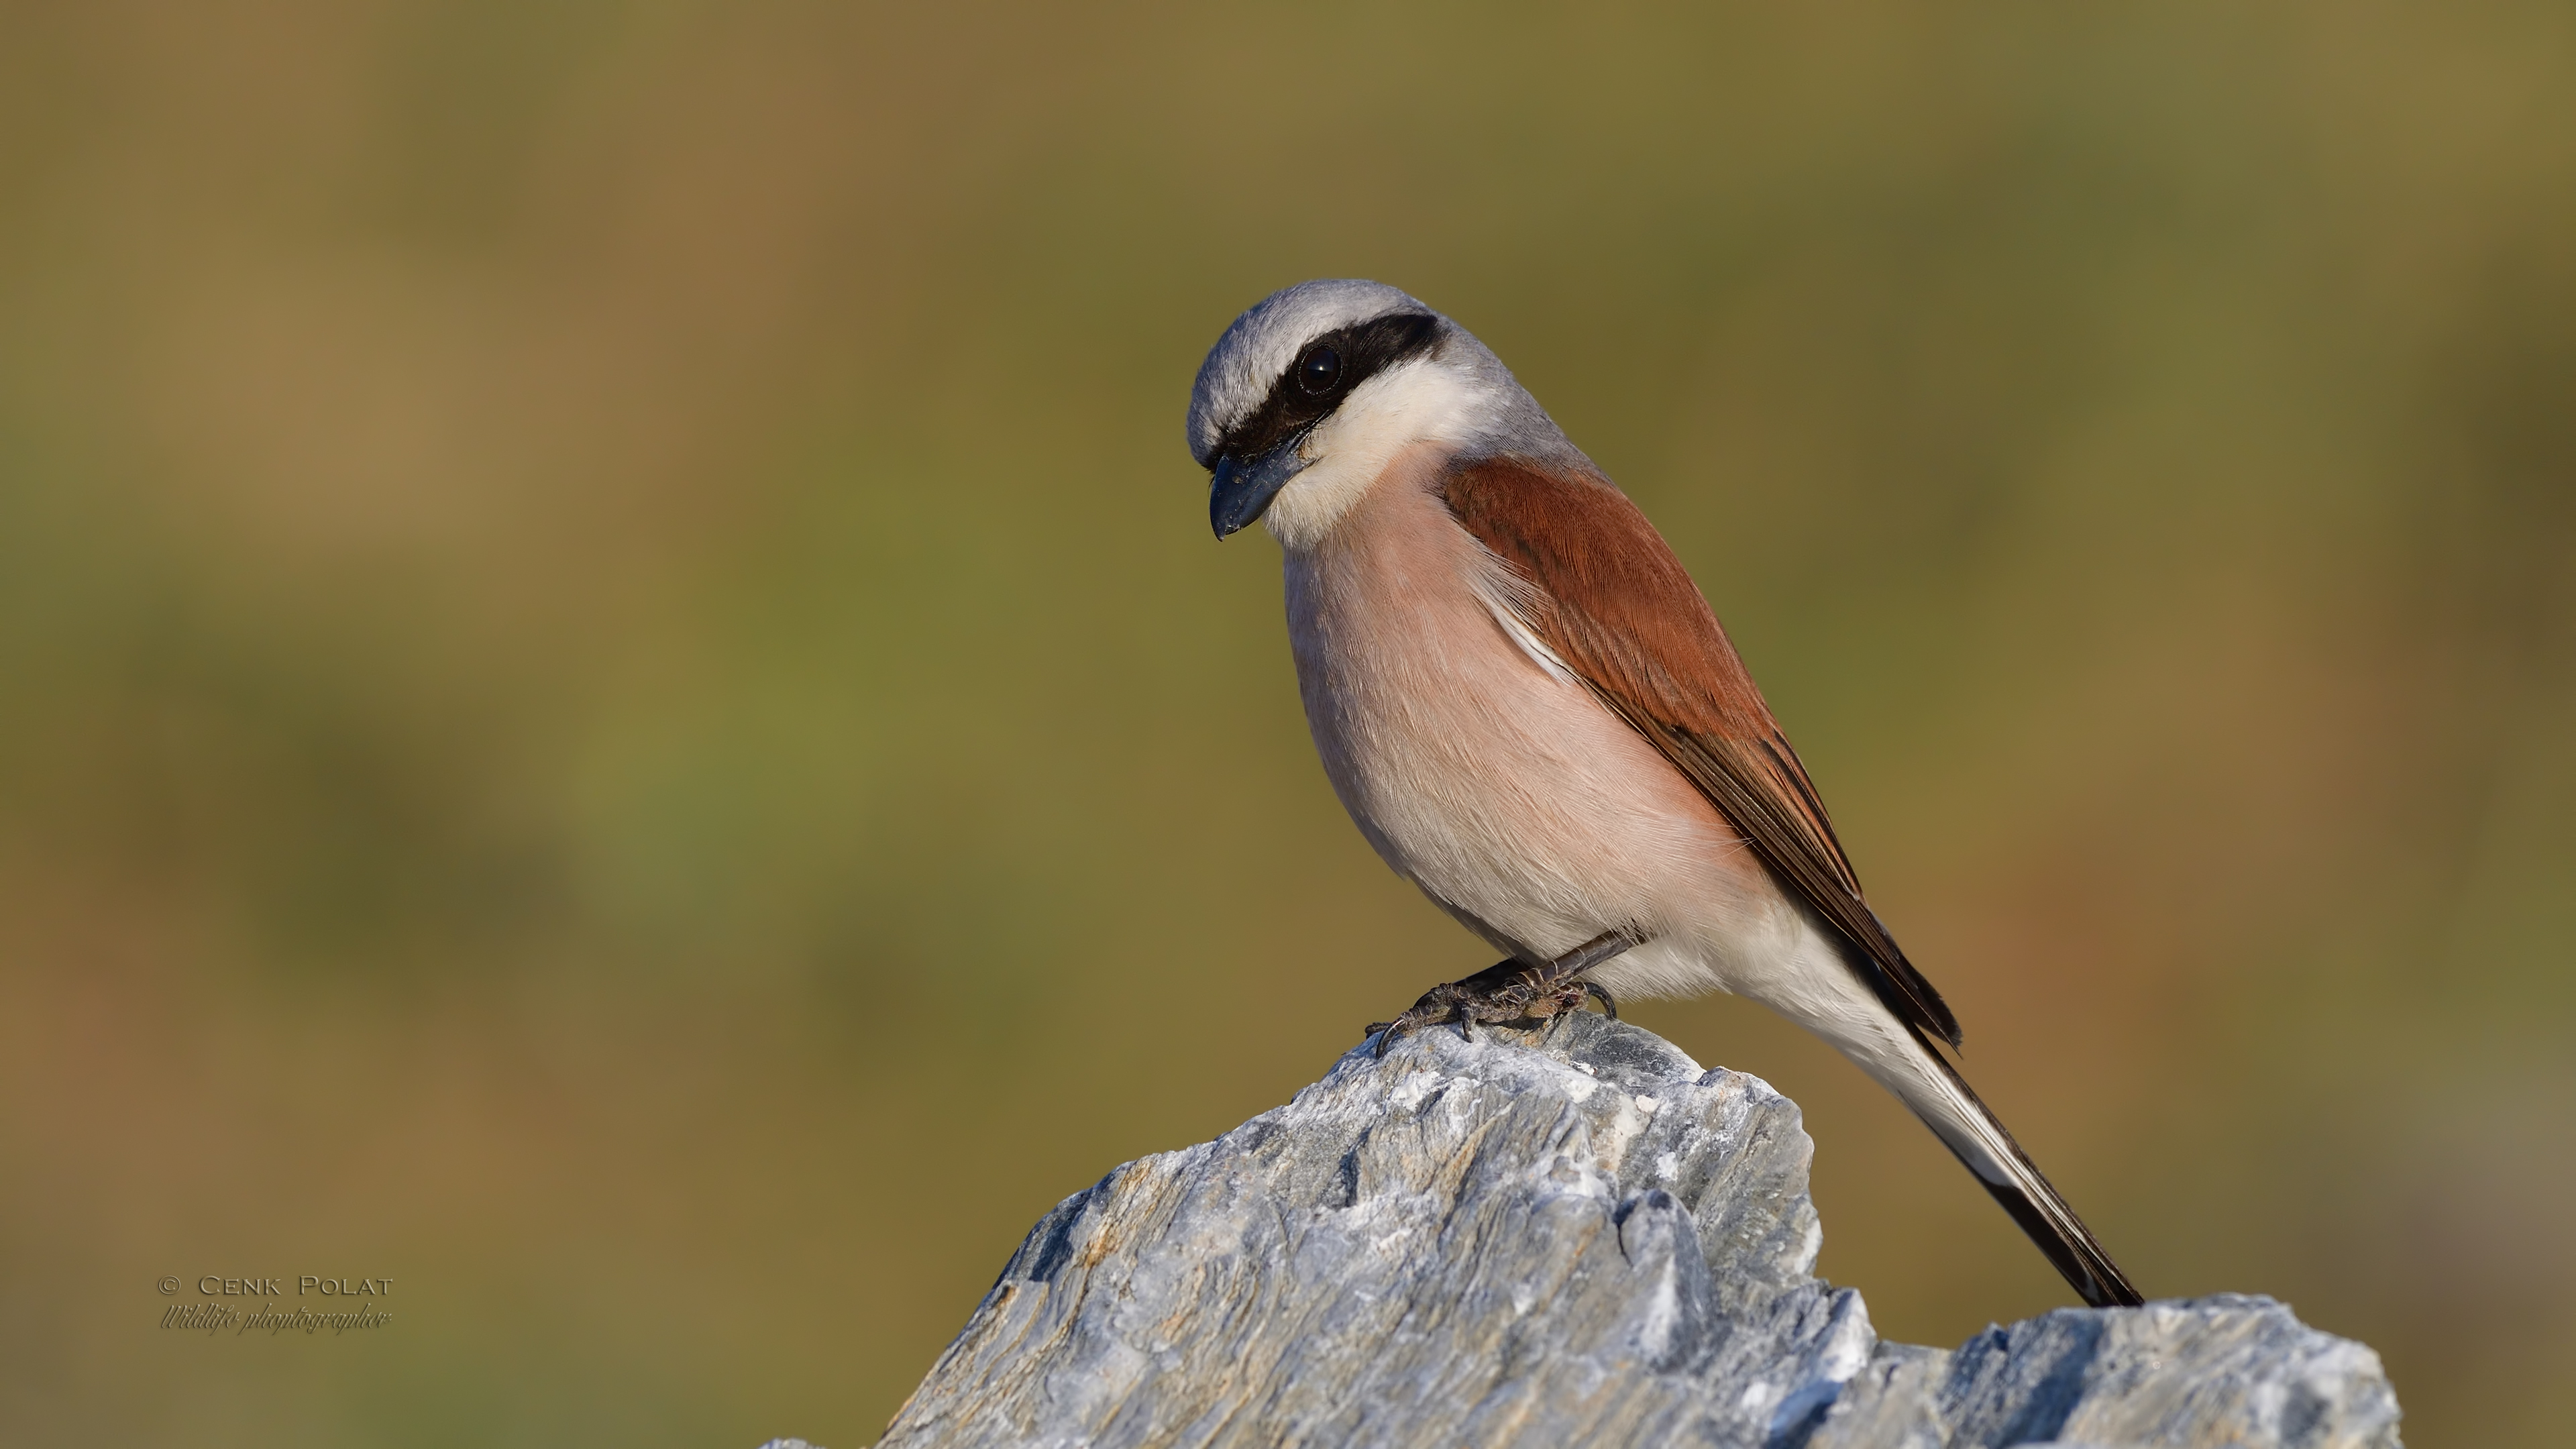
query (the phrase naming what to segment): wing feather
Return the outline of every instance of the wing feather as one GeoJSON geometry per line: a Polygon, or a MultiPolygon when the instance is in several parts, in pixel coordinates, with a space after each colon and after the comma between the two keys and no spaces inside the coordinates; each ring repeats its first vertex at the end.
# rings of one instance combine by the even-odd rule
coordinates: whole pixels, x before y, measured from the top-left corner
{"type": "Polygon", "coordinates": [[[1603,702],[1658,748],[1744,836],[1777,877],[1849,940],[1851,965],[1898,1016],[1957,1047],[1962,1037],[1954,1015],[1869,908],[1820,798],[1717,619],[1679,561],[1637,507],[1604,479],[1515,458],[1481,459],[1453,468],[1442,481],[1445,500],[1456,519],[1530,586],[1527,625],[1603,702]]]}

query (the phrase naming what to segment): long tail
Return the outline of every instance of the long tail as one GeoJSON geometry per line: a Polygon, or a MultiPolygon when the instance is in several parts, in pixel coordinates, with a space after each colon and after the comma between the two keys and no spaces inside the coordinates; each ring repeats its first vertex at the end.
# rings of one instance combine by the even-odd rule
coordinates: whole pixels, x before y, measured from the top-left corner
{"type": "Polygon", "coordinates": [[[1952,1065],[1910,1023],[1904,1027],[1914,1049],[1911,1053],[1847,1053],[1904,1102],[1972,1172],[2090,1306],[2137,1306],[2145,1300],[2094,1235],[1952,1065]]]}
{"type": "Polygon", "coordinates": [[[1954,1067],[1909,1024],[1907,1031],[1930,1071],[1915,1078],[1931,1090],[1899,1091],[1900,1097],[1969,1168],[2084,1300],[2093,1307],[2138,1306],[2144,1299],[2096,1237],[1954,1067]]]}

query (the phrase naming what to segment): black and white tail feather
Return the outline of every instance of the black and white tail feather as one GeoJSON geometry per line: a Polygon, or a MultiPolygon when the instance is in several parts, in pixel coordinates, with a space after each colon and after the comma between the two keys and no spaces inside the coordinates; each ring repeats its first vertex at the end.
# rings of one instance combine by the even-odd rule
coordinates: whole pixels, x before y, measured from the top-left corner
{"type": "Polygon", "coordinates": [[[1920,1057],[1911,1071],[1888,1072],[1882,1064],[1865,1063],[1956,1155],[2091,1307],[2139,1306],[2144,1300],[2101,1243],[1947,1058],[1915,1026],[1907,1025],[1920,1057]]]}

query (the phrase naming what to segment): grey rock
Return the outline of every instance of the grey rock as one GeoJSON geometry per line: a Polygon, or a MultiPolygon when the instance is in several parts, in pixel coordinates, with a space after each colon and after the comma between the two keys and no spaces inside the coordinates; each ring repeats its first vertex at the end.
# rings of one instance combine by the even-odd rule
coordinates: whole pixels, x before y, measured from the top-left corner
{"type": "Polygon", "coordinates": [[[1980,1335],[1955,1352],[1879,1343],[1859,1294],[1812,1276],[1822,1230],[1806,1190],[1811,1148],[1795,1105],[1752,1076],[1700,1066],[1645,1030],[1584,1014],[1554,1033],[1427,1031],[1376,1060],[1356,1049],[1292,1101],[1206,1144],[1125,1164],[1044,1216],[881,1440],[882,1446],[1697,1445],[1798,1449],[2062,1444],[2397,1449],[2397,1405],[2374,1353],[2304,1326],[2270,1299],[2226,1296],[2126,1310],[2064,1310],[1980,1335]]]}

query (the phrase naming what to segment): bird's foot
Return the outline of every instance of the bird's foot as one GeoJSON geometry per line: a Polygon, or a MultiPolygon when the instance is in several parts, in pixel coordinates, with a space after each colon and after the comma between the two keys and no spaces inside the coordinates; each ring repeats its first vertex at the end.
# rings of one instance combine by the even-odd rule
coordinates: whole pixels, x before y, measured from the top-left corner
{"type": "Polygon", "coordinates": [[[1428,1026],[1455,1021],[1466,1039],[1473,1041],[1475,1024],[1541,1020],[1554,1028],[1562,1016],[1578,1011],[1587,997],[1597,998],[1615,1020],[1617,1007],[1607,990],[1582,975],[1636,943],[1624,932],[1609,932],[1549,962],[1533,965],[1508,959],[1470,977],[1436,986],[1392,1022],[1371,1023],[1367,1034],[1376,1038],[1373,1055],[1382,1058],[1390,1043],[1428,1026]]]}
{"type": "Polygon", "coordinates": [[[1530,967],[1516,960],[1507,960],[1470,977],[1434,987],[1392,1022],[1372,1023],[1368,1032],[1378,1038],[1374,1053],[1381,1058],[1390,1042],[1429,1026],[1455,1021],[1466,1038],[1473,1041],[1475,1024],[1552,1018],[1579,1008],[1588,992],[1582,983],[1550,988],[1544,984],[1544,967],[1530,967]]]}

